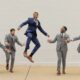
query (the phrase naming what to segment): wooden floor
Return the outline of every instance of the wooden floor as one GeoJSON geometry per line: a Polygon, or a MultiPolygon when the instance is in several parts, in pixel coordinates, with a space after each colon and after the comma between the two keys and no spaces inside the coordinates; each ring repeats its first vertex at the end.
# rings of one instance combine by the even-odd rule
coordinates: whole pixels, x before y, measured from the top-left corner
{"type": "Polygon", "coordinates": [[[67,74],[65,75],[57,76],[56,73],[56,67],[50,66],[23,66],[25,65],[21,66],[15,66],[14,73],[10,73],[10,72],[5,70],[5,66],[1,65],[0,66],[0,80],[80,80],[80,68],[78,67],[68,67],[66,71],[67,71],[67,74]]]}

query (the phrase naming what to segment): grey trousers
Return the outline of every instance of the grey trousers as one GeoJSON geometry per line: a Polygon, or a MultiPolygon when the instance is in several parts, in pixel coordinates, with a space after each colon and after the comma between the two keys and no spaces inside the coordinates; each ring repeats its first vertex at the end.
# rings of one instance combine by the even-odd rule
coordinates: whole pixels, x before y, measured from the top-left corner
{"type": "Polygon", "coordinates": [[[62,61],[63,70],[65,70],[66,66],[66,61],[67,49],[66,51],[64,50],[60,50],[62,51],[57,51],[58,60],[57,65],[57,69],[59,72],[61,67],[61,63],[62,61]]]}
{"type": "Polygon", "coordinates": [[[6,64],[9,64],[10,58],[11,60],[10,69],[13,69],[14,65],[15,57],[15,51],[10,52],[12,53],[5,53],[6,57],[6,64]]]}
{"type": "Polygon", "coordinates": [[[10,58],[11,55],[11,64],[10,69],[13,69],[14,65],[15,55],[15,51],[13,51],[10,53],[6,52],[5,49],[6,47],[2,44],[0,42],[0,49],[1,47],[4,51],[6,56],[6,63],[9,64],[10,58]]]}

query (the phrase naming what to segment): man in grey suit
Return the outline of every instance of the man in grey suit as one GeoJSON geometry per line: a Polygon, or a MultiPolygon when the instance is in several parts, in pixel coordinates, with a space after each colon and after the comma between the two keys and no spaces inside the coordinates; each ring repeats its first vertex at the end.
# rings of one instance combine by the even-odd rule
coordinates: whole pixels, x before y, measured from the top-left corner
{"type": "Polygon", "coordinates": [[[11,52],[10,53],[6,53],[6,70],[8,70],[9,69],[9,65],[10,57],[11,55],[11,63],[10,67],[10,72],[13,73],[14,62],[15,58],[15,51],[16,53],[15,43],[16,43],[21,46],[22,46],[24,45],[20,43],[17,36],[15,34],[15,29],[13,27],[10,31],[10,34],[6,35],[5,40],[5,44],[6,48],[10,50],[11,52]]]}
{"type": "Polygon", "coordinates": [[[66,26],[63,26],[60,31],[60,34],[57,34],[54,40],[48,39],[48,42],[51,43],[55,43],[57,40],[57,49],[56,47],[58,59],[57,68],[57,75],[60,75],[61,73],[60,69],[61,67],[61,61],[62,63],[62,67],[63,65],[62,71],[63,69],[62,73],[65,74],[66,72],[65,73],[66,61],[66,57],[68,49],[67,44],[70,40],[68,35],[66,34],[67,28],[66,26]]]}

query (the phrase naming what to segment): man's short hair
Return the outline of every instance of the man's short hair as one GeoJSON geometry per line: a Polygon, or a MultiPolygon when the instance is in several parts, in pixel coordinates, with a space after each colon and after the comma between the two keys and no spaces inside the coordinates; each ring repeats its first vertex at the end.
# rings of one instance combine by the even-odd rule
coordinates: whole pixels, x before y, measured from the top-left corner
{"type": "Polygon", "coordinates": [[[12,28],[11,27],[10,32],[15,31],[15,30],[16,29],[12,28]]]}
{"type": "Polygon", "coordinates": [[[63,26],[65,30],[66,31],[67,31],[67,27],[65,26],[63,26]]]}
{"type": "Polygon", "coordinates": [[[39,14],[38,12],[34,12],[34,13],[39,14]]]}

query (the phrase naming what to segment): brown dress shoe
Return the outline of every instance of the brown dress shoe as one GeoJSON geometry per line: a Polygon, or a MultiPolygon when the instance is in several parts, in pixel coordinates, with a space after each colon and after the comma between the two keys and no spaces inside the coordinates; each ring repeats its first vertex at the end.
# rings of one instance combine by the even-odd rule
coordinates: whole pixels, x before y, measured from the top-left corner
{"type": "Polygon", "coordinates": [[[34,63],[34,61],[33,61],[31,56],[27,56],[27,58],[30,62],[34,63]]]}
{"type": "Polygon", "coordinates": [[[13,73],[13,71],[14,70],[10,69],[10,73],[13,73]]]}
{"type": "Polygon", "coordinates": [[[61,73],[66,74],[66,72],[64,71],[61,73]]]}
{"type": "Polygon", "coordinates": [[[58,70],[57,75],[61,75],[61,72],[59,71],[58,70]]]}

